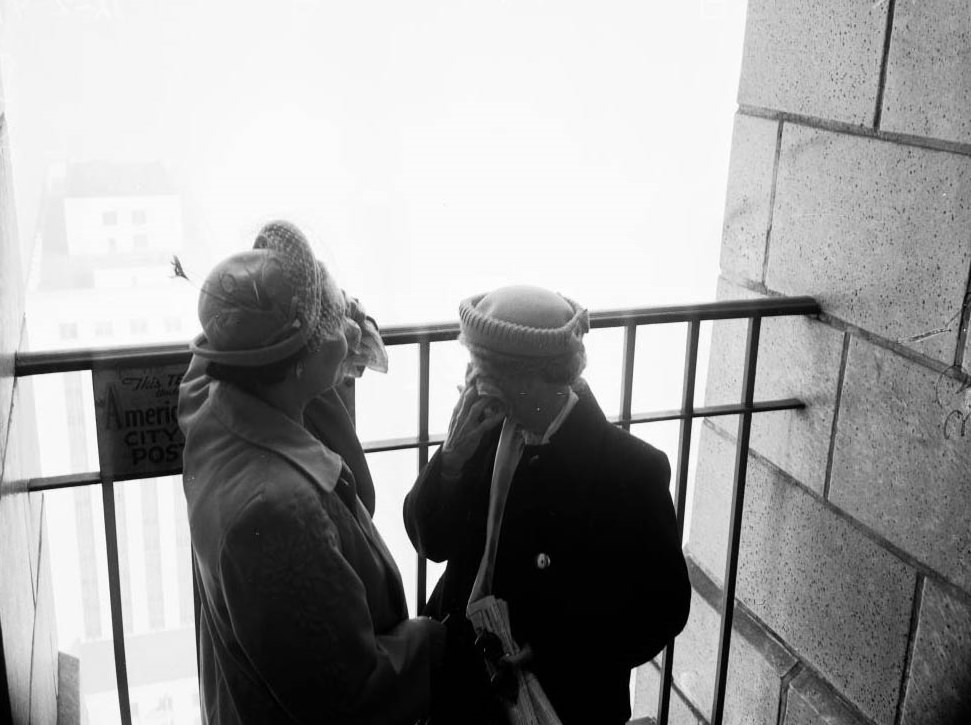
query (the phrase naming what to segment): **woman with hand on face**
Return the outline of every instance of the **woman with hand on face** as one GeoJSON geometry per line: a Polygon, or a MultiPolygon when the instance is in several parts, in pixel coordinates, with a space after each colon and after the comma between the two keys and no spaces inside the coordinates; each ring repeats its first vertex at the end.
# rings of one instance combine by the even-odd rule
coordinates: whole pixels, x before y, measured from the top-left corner
{"type": "Polygon", "coordinates": [[[444,684],[436,690],[430,722],[434,725],[504,724],[518,677],[502,676],[515,668],[534,675],[563,725],[620,725],[629,719],[629,676],[632,668],[653,658],[686,624],[690,600],[690,587],[669,492],[670,469],[665,454],[608,422],[580,375],[586,362],[582,336],[588,329],[587,311],[561,295],[535,287],[504,287],[460,303],[461,342],[470,350],[471,365],[444,444],[423,471],[405,501],[404,516],[409,536],[421,556],[448,564],[430,599],[426,613],[444,621],[449,629],[444,684]],[[487,593],[505,601],[516,654],[513,658],[490,637],[476,636],[468,617],[487,593]]]}
{"type": "Polygon", "coordinates": [[[318,723],[410,725],[427,713],[433,674],[441,660],[446,630],[430,618],[409,619],[400,574],[358,493],[354,473],[341,456],[306,429],[304,412],[343,377],[347,352],[345,298],[296,226],[277,221],[263,227],[252,250],[236,254],[217,264],[202,286],[198,310],[203,332],[190,346],[195,355],[180,389],[179,421],[186,437],[183,478],[200,603],[197,626],[202,723],[318,723]]]}

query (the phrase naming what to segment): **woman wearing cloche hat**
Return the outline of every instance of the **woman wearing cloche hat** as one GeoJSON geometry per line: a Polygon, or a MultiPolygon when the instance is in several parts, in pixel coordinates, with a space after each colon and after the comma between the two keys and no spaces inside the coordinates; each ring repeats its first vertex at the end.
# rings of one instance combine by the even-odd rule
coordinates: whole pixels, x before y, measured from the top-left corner
{"type": "Polygon", "coordinates": [[[448,563],[425,612],[444,621],[449,628],[444,685],[437,689],[430,722],[434,725],[521,722],[617,725],[628,721],[630,669],[653,658],[687,623],[690,589],[669,491],[670,467],[665,454],[608,422],[581,376],[586,360],[582,338],[589,326],[587,312],[569,298],[537,287],[513,286],[468,298],[459,305],[461,340],[470,352],[471,364],[444,443],[406,497],[404,515],[409,537],[422,556],[448,563]],[[522,716],[527,709],[539,713],[534,721],[522,716]]]}
{"type": "Polygon", "coordinates": [[[203,723],[371,723],[411,725],[428,710],[432,675],[441,660],[445,629],[430,618],[409,619],[399,571],[371,519],[374,492],[358,494],[358,479],[368,475],[355,435],[338,436],[355,456],[342,455],[309,432],[304,415],[316,406],[315,430],[333,428],[331,412],[341,410],[338,403],[319,406],[345,372],[348,351],[346,299],[296,226],[276,221],[263,227],[252,250],[235,254],[216,265],[201,288],[198,310],[203,332],[191,345],[194,356],[180,390],[180,423],[186,436],[183,476],[200,604],[197,629],[203,723]]]}

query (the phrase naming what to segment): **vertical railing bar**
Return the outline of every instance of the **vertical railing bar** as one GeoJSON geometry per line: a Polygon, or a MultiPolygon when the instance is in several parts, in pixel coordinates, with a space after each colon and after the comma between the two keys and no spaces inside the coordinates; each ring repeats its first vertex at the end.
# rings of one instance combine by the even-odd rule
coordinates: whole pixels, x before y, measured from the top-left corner
{"type": "Polygon", "coordinates": [[[110,478],[104,478],[102,482],[102,492],[106,543],[110,607],[115,664],[121,720],[123,725],[131,725],[132,721],[128,682],[121,594],[119,556],[116,522],[116,513],[114,491],[114,481],[110,478]]]}
{"type": "Polygon", "coordinates": [[[202,672],[201,655],[201,649],[198,634],[198,628],[201,617],[201,596],[198,585],[197,566],[194,550],[191,551],[192,572],[194,624],[195,638],[195,644],[197,667],[197,682],[202,672]]]}
{"type": "MultiPolygon", "coordinates": [[[[418,469],[419,473],[425,468],[429,458],[429,400],[430,378],[430,342],[427,338],[419,341],[419,418],[418,423],[419,435],[418,458],[418,469]]],[[[416,595],[417,609],[419,613],[425,608],[427,593],[427,562],[421,555],[417,555],[417,590],[416,595]]]]}
{"type": "Polygon", "coordinates": [[[632,395],[637,326],[633,322],[624,326],[624,352],[621,377],[622,381],[620,418],[623,429],[629,431],[630,427],[632,400],[632,395]]]}
{"type": "Polygon", "coordinates": [[[675,501],[677,524],[679,537],[683,538],[688,475],[689,467],[694,407],[699,339],[700,335],[700,321],[694,320],[689,323],[688,335],[685,358],[685,375],[682,399],[682,411],[688,415],[681,422],[679,445],[679,457],[678,482],[675,501]]]}
{"type": "MultiPolygon", "coordinates": [[[[682,400],[681,411],[686,417],[681,420],[679,436],[678,467],[675,503],[678,537],[679,542],[683,540],[686,498],[690,456],[694,405],[700,322],[692,319],[689,324],[686,342],[682,400]]],[[[658,725],[667,725],[668,720],[673,676],[674,640],[671,639],[664,651],[662,658],[662,672],[658,702],[657,719],[658,725]]]]}
{"type": "MultiPolygon", "coordinates": [[[[722,725],[734,607],[736,578],[745,490],[752,412],[748,411],[740,415],[738,429],[727,559],[725,569],[722,603],[722,614],[711,725],[722,725]]],[[[753,316],[749,322],[745,358],[743,371],[742,404],[751,406],[754,395],[761,317],[753,316]]]]}

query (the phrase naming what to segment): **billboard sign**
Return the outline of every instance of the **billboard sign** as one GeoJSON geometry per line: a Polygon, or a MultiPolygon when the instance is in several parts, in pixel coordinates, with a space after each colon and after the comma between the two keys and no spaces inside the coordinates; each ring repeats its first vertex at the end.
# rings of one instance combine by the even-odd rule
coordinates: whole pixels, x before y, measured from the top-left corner
{"type": "Polygon", "coordinates": [[[150,477],[177,474],[181,469],[184,437],[178,425],[177,411],[179,386],[186,369],[185,363],[166,366],[97,369],[92,372],[101,476],[109,479],[150,477]]]}

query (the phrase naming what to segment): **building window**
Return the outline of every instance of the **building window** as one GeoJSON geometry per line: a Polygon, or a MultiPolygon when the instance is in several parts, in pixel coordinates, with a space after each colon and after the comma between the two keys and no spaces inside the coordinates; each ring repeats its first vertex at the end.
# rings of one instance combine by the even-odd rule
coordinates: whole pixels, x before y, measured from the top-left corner
{"type": "Polygon", "coordinates": [[[110,237],[107,241],[108,250],[111,254],[117,252],[117,242],[114,237],[110,237]]]}
{"type": "Polygon", "coordinates": [[[148,327],[147,320],[143,319],[131,319],[129,322],[130,333],[138,335],[143,335],[147,333],[148,327]]]}
{"type": "Polygon", "coordinates": [[[95,325],[95,336],[99,338],[111,337],[113,327],[111,321],[98,321],[95,325]]]}
{"type": "Polygon", "coordinates": [[[147,248],[148,244],[148,239],[147,235],[143,234],[135,234],[133,237],[133,245],[136,250],[143,250],[147,248]]]}
{"type": "Polygon", "coordinates": [[[102,219],[103,225],[108,226],[112,226],[117,225],[118,220],[118,216],[116,211],[106,211],[102,213],[102,219]]]}
{"type": "Polygon", "coordinates": [[[77,324],[72,322],[73,323],[61,323],[59,327],[60,339],[63,340],[72,340],[77,339],[78,333],[78,329],[77,324]]]}
{"type": "Polygon", "coordinates": [[[136,225],[144,225],[147,221],[147,214],[145,210],[140,209],[132,211],[132,223],[136,225]]]}
{"type": "Polygon", "coordinates": [[[177,332],[181,330],[181,320],[176,317],[166,317],[164,321],[165,331],[168,332],[177,332]]]}

